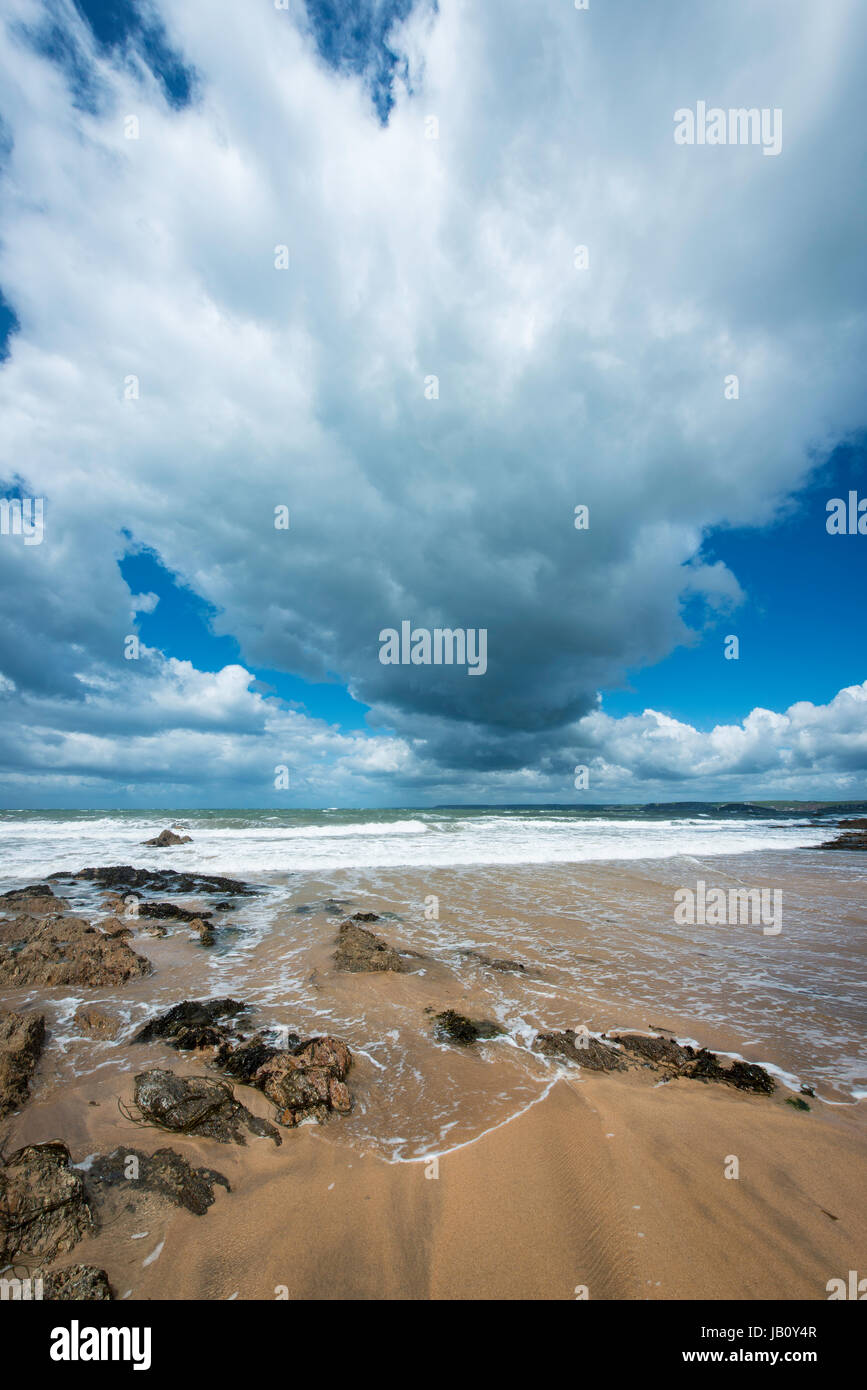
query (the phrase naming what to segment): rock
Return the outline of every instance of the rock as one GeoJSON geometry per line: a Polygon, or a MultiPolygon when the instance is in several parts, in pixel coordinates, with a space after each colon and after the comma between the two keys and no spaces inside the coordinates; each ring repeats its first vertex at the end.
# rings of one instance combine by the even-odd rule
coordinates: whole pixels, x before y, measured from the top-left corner
{"type": "Polygon", "coordinates": [[[488,968],[505,973],[522,973],[527,970],[523,963],[506,958],[493,958],[481,952],[474,950],[464,950],[461,954],[475,959],[488,968]]]}
{"type": "Polygon", "coordinates": [[[0,1013],[0,1119],[21,1107],[29,1097],[29,1081],[35,1069],[43,1048],[45,1033],[44,1015],[35,1013],[0,1013]]]}
{"type": "Polygon", "coordinates": [[[680,1045],[672,1038],[646,1036],[634,1034],[617,1034],[613,1037],[626,1051],[641,1058],[650,1065],[667,1070],[678,1077],[723,1082],[739,1089],[761,1094],[772,1094],[776,1088],[771,1076],[760,1066],[740,1061],[722,1064],[717,1055],[703,1048],[698,1050],[688,1045],[680,1045]]]}
{"type": "Polygon", "coordinates": [[[291,909],[294,915],[310,915],[322,913],[333,915],[340,915],[345,911],[346,905],[345,901],[327,898],[308,903],[297,905],[291,909]]]}
{"type": "Polygon", "coordinates": [[[175,919],[189,923],[211,918],[214,913],[207,911],[186,909],[173,903],[142,901],[139,906],[139,917],[145,919],[175,919]]]}
{"type": "Polygon", "coordinates": [[[113,938],[124,939],[132,936],[133,932],[127,923],[115,917],[111,917],[103,920],[99,925],[105,935],[113,938]]]}
{"type": "Polygon", "coordinates": [[[59,1254],[69,1252],[80,1239],[94,1231],[95,1223],[82,1175],[70,1167],[70,1153],[60,1140],[23,1147],[11,1155],[0,1168],[0,1265],[10,1262],[21,1255],[51,1261],[59,1254]]]}
{"type": "Polygon", "coordinates": [[[40,883],[26,886],[20,889],[13,889],[0,895],[0,903],[4,912],[8,906],[18,909],[21,903],[33,898],[54,898],[53,890],[48,883],[40,883]]]}
{"type": "Polygon", "coordinates": [[[255,1074],[253,1082],[277,1107],[277,1118],[282,1125],[294,1126],[306,1119],[325,1120],[330,1112],[348,1113],[351,1108],[351,1099],[344,1080],[351,1066],[351,1052],[340,1039],[324,1036],[308,1040],[293,1051],[276,1053],[255,1074]]]}
{"type": "Polygon", "coordinates": [[[230,901],[226,900],[222,900],[214,903],[214,909],[217,911],[232,911],[235,905],[230,901]]]}
{"type": "Polygon", "coordinates": [[[198,933],[200,944],[205,947],[214,945],[216,940],[215,935],[206,922],[200,919],[195,919],[189,923],[191,930],[198,933]]]}
{"type": "Polygon", "coordinates": [[[837,828],[840,833],[833,839],[822,843],[817,848],[821,850],[852,851],[867,851],[867,820],[859,819],[839,821],[837,828]]]}
{"type": "Polygon", "coordinates": [[[666,1066],[678,1069],[690,1060],[690,1053],[673,1039],[633,1034],[613,1034],[612,1036],[625,1050],[655,1066],[666,1066]]]}
{"type": "Polygon", "coordinates": [[[345,1079],[351,1067],[352,1059],[349,1047],[341,1040],[325,1035],[315,1037],[299,1044],[293,1051],[294,1057],[301,1065],[315,1067],[325,1067],[341,1080],[345,1079]]]}
{"type": "Polygon", "coordinates": [[[10,944],[0,947],[0,986],[101,986],[117,984],[152,973],[152,967],[146,959],[136,953],[121,939],[105,935],[80,918],[53,915],[38,920],[28,917],[19,917],[4,925],[0,939],[10,944]]]}
{"type": "Polygon", "coordinates": [[[435,1015],[435,1031],[439,1039],[463,1045],[469,1045],[480,1039],[487,1039],[503,1035],[505,1030],[496,1023],[486,1020],[473,1020],[465,1017],[452,1010],[447,1010],[435,1015]]]}
{"type": "MultiPolygon", "coordinates": [[[[252,1037],[236,1044],[226,1037],[220,1041],[215,1056],[216,1065],[236,1079],[248,1084],[255,1084],[254,1078],[259,1070],[269,1061],[280,1054],[280,1050],[267,1042],[260,1032],[252,1037]]],[[[294,1035],[290,1035],[290,1046],[293,1039],[297,1043],[298,1039],[294,1035]]]]}
{"type": "Polygon", "coordinates": [[[57,897],[48,884],[35,884],[0,895],[0,914],[19,916],[25,915],[38,918],[63,911],[69,906],[65,899],[57,897]]]}
{"type": "Polygon", "coordinates": [[[131,1193],[147,1192],[156,1194],[196,1215],[203,1215],[214,1202],[214,1189],[217,1184],[223,1186],[227,1192],[231,1191],[229,1182],[223,1174],[205,1167],[195,1168],[184,1158],[169,1148],[159,1149],[150,1156],[136,1149],[120,1146],[111,1153],[95,1159],[87,1175],[87,1182],[98,1197],[108,1187],[131,1193]],[[136,1172],[137,1176],[127,1176],[130,1171],[136,1172]]]}
{"type": "Polygon", "coordinates": [[[691,1047],[686,1049],[690,1056],[689,1061],[680,1071],[680,1075],[706,1081],[711,1080],[724,1082],[742,1090],[766,1094],[772,1094],[776,1088],[773,1078],[760,1066],[737,1060],[723,1066],[715,1054],[705,1049],[694,1051],[691,1047]]]}
{"type": "Polygon", "coordinates": [[[368,912],[360,911],[352,914],[351,921],[362,922],[373,922],[379,920],[379,915],[374,912],[368,912]]]}
{"type": "Polygon", "coordinates": [[[49,876],[53,880],[78,881],[92,881],[103,887],[120,890],[125,894],[131,891],[149,888],[159,892],[174,892],[188,894],[215,892],[240,896],[247,896],[257,893],[256,889],[237,880],[220,876],[202,874],[194,872],[182,872],[165,869],[158,870],[138,869],[126,865],[89,867],[72,874],[58,872],[49,876]]]}
{"type": "Polygon", "coordinates": [[[151,1020],[135,1034],[133,1041],[144,1043],[161,1039],[171,1046],[184,1051],[219,1044],[231,1036],[230,1030],[220,1021],[236,1017],[249,1010],[249,1005],[228,996],[207,1001],[184,1001],[174,1006],[165,1013],[151,1020]]]}
{"type": "Polygon", "coordinates": [[[159,923],[151,923],[153,924],[143,926],[141,929],[145,934],[155,938],[164,938],[168,933],[166,927],[159,923]]]}
{"type": "Polygon", "coordinates": [[[278,1108],[278,1117],[283,1125],[293,1125],[306,1116],[323,1120],[332,1109],[344,1113],[352,1107],[348,1091],[343,1083],[351,1065],[351,1052],[344,1041],[324,1035],[301,1041],[296,1034],[287,1034],[285,1049],[274,1046],[261,1031],[248,1038],[234,1032],[230,1021],[248,1010],[250,1006],[229,997],[206,1001],[185,1001],[145,1025],[133,1040],[148,1043],[158,1038],[180,1050],[214,1047],[214,1064],[235,1080],[254,1086],[268,1096],[278,1108]]]}
{"type": "Polygon", "coordinates": [[[104,1301],[113,1299],[111,1288],[105,1271],[96,1267],[80,1264],[74,1264],[58,1270],[46,1272],[39,1271],[37,1277],[42,1279],[44,1300],[55,1301],[104,1301]]]}
{"type": "Polygon", "coordinates": [[[155,1069],[135,1076],[134,1100],[143,1119],[149,1123],[172,1132],[212,1138],[220,1142],[245,1144],[245,1130],[257,1135],[272,1138],[278,1146],[282,1140],[274,1126],[252,1114],[242,1103],[235,1099],[233,1089],[228,1082],[207,1076],[180,1077],[169,1071],[155,1069]]]}
{"type": "Polygon", "coordinates": [[[579,1035],[575,1030],[568,1029],[562,1032],[539,1033],[533,1044],[533,1049],[545,1055],[573,1061],[591,1070],[611,1072],[627,1069],[627,1063],[617,1050],[601,1042],[584,1032],[579,1035]]]}
{"type": "Polygon", "coordinates": [[[338,937],[338,948],[333,958],[339,970],[351,972],[382,971],[405,972],[407,967],[398,952],[372,933],[350,921],[345,921],[340,925],[338,937]]]}
{"type": "Polygon", "coordinates": [[[142,843],[146,846],[157,847],[166,847],[184,843],[192,842],[192,837],[185,835],[178,835],[169,829],[164,829],[159,835],[142,843]]]}
{"type": "Polygon", "coordinates": [[[97,1005],[82,1004],[77,1009],[72,1019],[81,1032],[97,1038],[112,1039],[116,1038],[121,1026],[120,1020],[109,1012],[97,1005]]]}

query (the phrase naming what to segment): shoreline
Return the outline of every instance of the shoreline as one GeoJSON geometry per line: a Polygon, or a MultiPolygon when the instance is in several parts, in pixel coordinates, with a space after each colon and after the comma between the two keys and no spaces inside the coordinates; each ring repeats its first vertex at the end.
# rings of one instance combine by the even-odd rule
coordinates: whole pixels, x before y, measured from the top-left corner
{"type": "MultiPolygon", "coordinates": [[[[115,1298],[270,1298],[266,1276],[293,1298],[574,1298],[576,1285],[604,1298],[825,1298],[825,1282],[856,1266],[867,1230],[859,1209],[857,1176],[867,1149],[867,1125],[859,1101],[821,1083],[805,1101],[792,1067],[763,1062],[765,1044],[682,1012],[670,984],[651,1006],[630,1007],[598,990],[607,952],[625,953],[640,980],[641,902],[668,895],[666,867],[657,862],[649,879],[621,861],[613,868],[582,865],[569,882],[591,911],[552,912],[564,868],[511,873],[494,893],[486,875],[436,871],[449,912],[434,923],[406,911],[432,877],[427,870],[301,876],[236,901],[226,916],[213,912],[215,893],[168,894],[189,916],[208,907],[215,945],[206,950],[184,919],[132,922],[126,944],[154,970],[119,987],[0,989],[0,1010],[45,1011],[49,1034],[26,1103],[0,1123],[5,1154],[62,1138],[85,1185],[95,1156],[130,1147],[151,1157],[168,1147],[189,1164],[224,1175],[232,1192],[215,1191],[206,1214],[194,1215],[140,1190],[125,1214],[118,1193],[100,1194],[99,1230],[49,1261],[13,1260],[29,1272],[91,1261],[105,1272],[115,1298]],[[280,1146],[249,1134],[244,1147],[129,1123],[118,1106],[130,1104],[133,1076],[156,1066],[184,1078],[219,1074],[210,1050],[172,1052],[160,1039],[144,1045],[130,1041],[138,1026],[181,1001],[230,994],[253,1005],[250,1026],[272,1035],[276,1026],[347,1039],[351,1112],[282,1130],[280,1146]],[[765,1067],[777,1084],[775,1095],[751,1095],[728,1084],[680,1072],[626,1052],[615,1036],[673,1040],[670,1048],[741,1064],[751,1078],[765,1067]],[[343,973],[333,965],[337,927],[354,912],[400,954],[404,972],[343,973]],[[507,1028],[506,1036],[461,1047],[433,1035],[433,1014],[445,1008],[507,1028]],[[123,1019],[112,1041],[76,1034],[70,1020],[80,998],[123,1019]],[[628,1059],[627,1071],[597,1071],[571,1049],[567,1033],[580,1020],[594,1046],[628,1059]],[[625,924],[613,903],[601,937],[611,885],[633,909],[625,924]],[[544,1242],[513,1217],[526,1207],[546,1231],[544,1242]],[[567,1040],[561,1057],[537,1051],[541,1036],[567,1040]],[[736,1183],[720,1175],[732,1155],[747,1166],[736,1183]],[[631,1211],[653,1213],[635,1231],[631,1211]],[[780,1287],[786,1260],[799,1264],[780,1287]],[[581,936],[597,932],[591,956],[581,936]]],[[[112,891],[78,881],[69,910],[112,930],[112,891]]],[[[262,1091],[229,1076],[236,1098],[267,1127],[276,1113],[262,1091]]],[[[738,950],[765,950],[767,942],[745,940],[738,950]]],[[[165,885],[141,901],[165,899],[165,885]]]]}

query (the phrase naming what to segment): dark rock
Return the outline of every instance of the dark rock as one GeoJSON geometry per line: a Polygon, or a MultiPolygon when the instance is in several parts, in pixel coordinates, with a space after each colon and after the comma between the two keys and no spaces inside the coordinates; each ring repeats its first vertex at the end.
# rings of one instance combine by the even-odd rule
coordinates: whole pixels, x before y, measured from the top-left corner
{"type": "Polygon", "coordinates": [[[100,928],[106,936],[118,939],[130,938],[134,933],[127,923],[115,917],[109,917],[99,923],[100,928]]]}
{"type": "Polygon", "coordinates": [[[715,1053],[703,1048],[697,1050],[688,1045],[680,1045],[673,1038],[651,1037],[633,1034],[613,1035],[623,1049],[641,1058],[649,1064],[672,1071],[676,1076],[707,1081],[717,1081],[732,1085],[739,1089],[759,1093],[771,1094],[775,1089],[775,1082],[764,1069],[757,1065],[739,1061],[723,1064],[715,1053]]]}
{"type": "Polygon", "coordinates": [[[43,1282],[43,1299],[51,1301],[104,1301],[113,1299],[111,1288],[105,1271],[96,1267],[79,1264],[74,1264],[55,1271],[39,1272],[38,1276],[43,1282]]]}
{"type": "Polygon", "coordinates": [[[190,923],[212,918],[213,912],[187,909],[173,903],[142,901],[139,906],[139,917],[145,919],[174,919],[190,923]]]}
{"type": "Polygon", "coordinates": [[[234,1097],[233,1088],[228,1082],[206,1076],[180,1077],[169,1071],[155,1069],[135,1076],[135,1103],[144,1121],[168,1131],[212,1138],[220,1142],[245,1144],[245,1130],[257,1135],[272,1138],[278,1146],[281,1141],[279,1133],[270,1123],[254,1115],[234,1097]]]}
{"type": "Polygon", "coordinates": [[[352,921],[345,921],[340,925],[338,937],[338,948],[334,956],[335,964],[339,970],[351,972],[384,971],[405,972],[407,967],[398,952],[371,932],[357,925],[352,921]]]}
{"type": "Polygon", "coordinates": [[[291,1126],[308,1117],[323,1120],[331,1110],[347,1112],[352,1103],[343,1083],[351,1065],[351,1052],[343,1041],[326,1036],[300,1040],[297,1034],[287,1034],[285,1048],[276,1047],[261,1031],[248,1038],[235,1032],[230,1021],[248,1010],[250,1006],[232,998],[207,1001],[185,1001],[141,1028],[134,1041],[148,1042],[160,1038],[177,1049],[214,1048],[214,1065],[237,1081],[257,1087],[277,1105],[280,1123],[291,1126]]]}
{"type": "MultiPolygon", "coordinates": [[[[54,898],[53,890],[49,884],[41,883],[26,886],[22,888],[8,891],[0,895],[0,904],[16,906],[28,899],[41,897],[54,898]]],[[[2,910],[6,911],[4,906],[2,910]]]]}
{"type": "Polygon", "coordinates": [[[45,1020],[40,1013],[20,1013],[0,1013],[0,1119],[19,1108],[27,1101],[29,1094],[29,1081],[35,1069],[43,1048],[45,1033],[45,1020]]]}
{"type": "Polygon", "coordinates": [[[473,1020],[463,1016],[452,1010],[447,1010],[435,1015],[435,1033],[442,1040],[467,1046],[478,1041],[503,1035],[505,1030],[494,1022],[487,1020],[473,1020]]]}
{"type": "Polygon", "coordinates": [[[73,875],[62,871],[49,876],[50,880],[81,881],[92,881],[104,887],[125,892],[147,888],[160,892],[194,894],[211,892],[247,896],[257,893],[255,888],[232,878],[166,869],[156,870],[134,868],[130,866],[101,866],[84,868],[73,875]]]}
{"type": "Polygon", "coordinates": [[[197,932],[199,936],[199,944],[204,947],[214,946],[216,939],[214,933],[206,922],[200,919],[195,919],[189,924],[192,931],[197,932]]]}
{"type": "Polygon", "coordinates": [[[82,1175],[70,1167],[70,1155],[66,1145],[59,1141],[26,1146],[12,1154],[0,1167],[0,1264],[11,1262],[18,1256],[28,1256],[49,1261],[73,1248],[78,1241],[95,1230],[95,1223],[82,1175]]]}
{"type": "Polygon", "coordinates": [[[261,1068],[281,1051],[267,1042],[260,1032],[252,1037],[236,1044],[224,1037],[218,1045],[215,1057],[215,1064],[234,1078],[248,1084],[254,1084],[254,1077],[261,1068]]]}
{"type": "Polygon", "coordinates": [[[613,1034],[612,1037],[627,1051],[656,1066],[668,1066],[677,1069],[685,1065],[690,1059],[690,1053],[673,1039],[632,1034],[613,1034]]]}
{"type": "Polygon", "coordinates": [[[281,1124],[292,1127],[308,1117],[323,1122],[332,1111],[348,1113],[351,1108],[351,1099],[344,1080],[351,1066],[351,1052],[340,1039],[324,1036],[310,1039],[291,1052],[275,1053],[256,1073],[252,1081],[277,1107],[277,1118],[281,1124]]]}
{"type": "MultiPolygon", "coordinates": [[[[214,903],[214,909],[217,911],[228,911],[233,910],[234,904],[230,901],[226,900],[222,900],[214,903]]],[[[208,914],[199,914],[203,916],[208,914]]]]}
{"type": "Polygon", "coordinates": [[[373,922],[379,920],[379,916],[377,913],[370,911],[369,912],[361,911],[352,914],[351,921],[362,922],[373,922]]]}
{"type": "Polygon", "coordinates": [[[867,851],[867,822],[861,820],[841,821],[837,827],[840,832],[834,839],[821,843],[817,848],[821,850],[846,851],[853,851],[860,852],[867,851]]]}
{"type": "Polygon", "coordinates": [[[94,1037],[109,1039],[115,1039],[122,1024],[118,1018],[97,1005],[82,1004],[77,1009],[73,1017],[73,1021],[82,1032],[94,1037]]]}
{"type": "Polygon", "coordinates": [[[185,835],[178,835],[169,829],[164,829],[159,835],[142,843],[146,846],[155,847],[167,847],[184,843],[192,842],[192,837],[185,835]]]}
{"type": "Polygon", "coordinates": [[[38,920],[30,917],[20,917],[5,925],[0,939],[12,943],[6,947],[0,946],[0,986],[17,987],[24,985],[47,986],[101,986],[117,984],[152,973],[152,965],[136,953],[122,939],[107,936],[80,918],[53,915],[38,920]]]}
{"type": "Polygon", "coordinates": [[[143,1043],[161,1039],[171,1046],[182,1050],[186,1050],[215,1045],[225,1040],[230,1034],[222,1020],[235,1018],[250,1007],[243,1002],[229,997],[203,1001],[184,1001],[174,1006],[165,1013],[151,1020],[135,1034],[133,1041],[143,1043]]]}
{"type": "Polygon", "coordinates": [[[317,900],[310,903],[298,905],[292,908],[293,915],[310,915],[322,913],[333,915],[339,915],[345,911],[346,901],[328,898],[321,900],[317,900]]]}
{"type": "Polygon", "coordinates": [[[737,1060],[727,1065],[721,1064],[717,1055],[705,1049],[695,1050],[688,1046],[689,1061],[680,1069],[679,1074],[688,1077],[705,1081],[714,1080],[729,1084],[741,1090],[765,1094],[772,1094],[776,1088],[774,1080],[762,1067],[737,1060]]]}
{"type": "Polygon", "coordinates": [[[575,1062],[591,1070],[610,1072],[627,1069],[628,1064],[617,1050],[601,1042],[585,1032],[579,1034],[574,1030],[568,1029],[561,1032],[538,1033],[532,1048],[544,1055],[561,1058],[575,1062]]]}
{"type": "Polygon", "coordinates": [[[160,1149],[151,1155],[121,1145],[108,1155],[98,1157],[91,1166],[86,1180],[97,1196],[108,1187],[135,1194],[144,1191],[156,1194],[196,1215],[203,1215],[214,1202],[214,1188],[218,1184],[231,1191],[229,1182],[224,1175],[212,1169],[192,1167],[186,1159],[169,1148],[160,1149]],[[130,1159],[134,1159],[137,1176],[129,1177],[130,1159]]]}
{"type": "Polygon", "coordinates": [[[0,913],[7,915],[25,915],[37,918],[64,911],[69,906],[65,900],[56,896],[49,884],[35,884],[0,895],[0,913]]]}
{"type": "Polygon", "coordinates": [[[505,973],[522,973],[527,970],[523,963],[506,958],[493,958],[481,952],[474,950],[463,950],[462,955],[475,959],[488,968],[505,973]]]}
{"type": "Polygon", "coordinates": [[[678,1044],[673,1038],[651,1037],[635,1034],[617,1034],[612,1036],[625,1051],[644,1060],[647,1064],[667,1071],[676,1077],[720,1082],[731,1085],[741,1090],[770,1095],[776,1088],[771,1076],[760,1066],[739,1061],[723,1064],[715,1053],[703,1048],[696,1050],[691,1046],[678,1044]]]}
{"type": "Polygon", "coordinates": [[[342,1040],[326,1035],[309,1039],[297,1045],[293,1050],[293,1055],[297,1063],[303,1066],[326,1067],[339,1079],[343,1080],[348,1075],[352,1062],[350,1049],[342,1040]]]}

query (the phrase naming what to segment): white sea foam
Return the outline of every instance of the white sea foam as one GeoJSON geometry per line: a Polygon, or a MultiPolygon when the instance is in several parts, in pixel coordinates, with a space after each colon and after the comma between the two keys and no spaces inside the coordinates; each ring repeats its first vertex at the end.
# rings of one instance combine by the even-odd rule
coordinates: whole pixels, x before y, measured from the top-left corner
{"type": "Polygon", "coordinates": [[[8,812],[0,816],[0,860],[6,880],[32,879],[53,872],[75,870],[89,864],[129,863],[140,868],[170,865],[179,870],[249,876],[348,869],[528,864],[540,865],[687,857],[705,858],[745,852],[813,846],[827,838],[827,827],[777,819],[709,820],[704,817],[653,819],[524,812],[448,812],[379,813],[371,820],[347,812],[243,813],[183,813],[183,820],[193,841],[164,851],[146,847],[142,843],[174,820],[172,813],[82,817],[67,814],[28,816],[8,812]]]}

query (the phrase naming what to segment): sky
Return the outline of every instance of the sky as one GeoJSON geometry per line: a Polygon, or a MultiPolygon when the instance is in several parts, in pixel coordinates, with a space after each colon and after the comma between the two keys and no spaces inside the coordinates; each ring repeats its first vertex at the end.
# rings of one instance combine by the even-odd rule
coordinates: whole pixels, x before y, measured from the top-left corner
{"type": "Polygon", "coordinates": [[[208,0],[6,0],[0,59],[0,498],[43,501],[40,539],[0,530],[0,804],[7,807],[394,806],[446,803],[861,798],[867,796],[867,669],[863,604],[866,536],[827,532],[829,499],[866,496],[863,6],[853,0],[638,6],[625,0],[466,3],[462,0],[208,0]],[[698,105],[780,111],[781,146],[678,144],[675,113],[698,105]],[[382,632],[410,628],[486,632],[487,667],[382,662],[382,632]]]}

